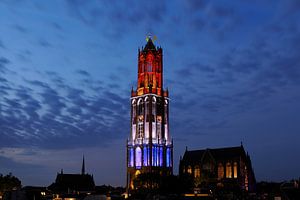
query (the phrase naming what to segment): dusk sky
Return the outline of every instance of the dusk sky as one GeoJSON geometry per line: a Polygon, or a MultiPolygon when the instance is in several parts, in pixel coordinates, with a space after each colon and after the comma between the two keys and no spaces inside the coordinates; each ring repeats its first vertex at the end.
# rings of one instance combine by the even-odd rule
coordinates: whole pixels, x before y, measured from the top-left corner
{"type": "Polygon", "coordinates": [[[170,133],[174,140],[174,174],[178,173],[179,157],[184,153],[186,146],[190,149],[216,148],[243,145],[250,155],[257,180],[276,181],[287,180],[300,177],[300,12],[300,0],[218,0],[214,1],[198,0],[157,1],[111,0],[88,1],[84,0],[50,0],[52,1],[0,0],[0,173],[5,174],[11,172],[21,180],[23,185],[40,185],[47,186],[54,182],[57,172],[63,169],[65,173],[80,173],[82,158],[85,154],[86,172],[93,174],[97,185],[106,184],[126,186],[126,140],[129,136],[130,124],[130,96],[131,86],[136,87],[137,77],[137,61],[138,49],[146,44],[146,37],[149,33],[158,37],[154,44],[163,48],[164,74],[164,86],[168,87],[171,100],[170,107],[170,133]]]}

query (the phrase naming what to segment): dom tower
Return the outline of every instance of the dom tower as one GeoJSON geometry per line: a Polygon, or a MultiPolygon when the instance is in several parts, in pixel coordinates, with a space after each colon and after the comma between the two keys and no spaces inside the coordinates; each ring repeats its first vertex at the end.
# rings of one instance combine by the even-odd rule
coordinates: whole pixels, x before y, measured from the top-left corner
{"type": "Polygon", "coordinates": [[[168,91],[163,89],[163,75],[162,48],[156,47],[150,37],[148,37],[146,46],[138,51],[138,75],[137,88],[131,92],[131,130],[129,138],[127,142],[127,187],[129,190],[136,189],[135,178],[142,173],[157,173],[161,175],[168,175],[172,174],[173,168],[173,143],[169,131],[169,102],[168,91]]]}

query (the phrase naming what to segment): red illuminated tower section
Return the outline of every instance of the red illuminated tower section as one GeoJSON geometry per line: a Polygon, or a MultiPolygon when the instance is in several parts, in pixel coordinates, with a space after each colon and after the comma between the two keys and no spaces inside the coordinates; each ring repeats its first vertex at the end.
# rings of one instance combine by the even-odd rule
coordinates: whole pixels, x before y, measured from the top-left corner
{"type": "Polygon", "coordinates": [[[150,87],[152,87],[152,89],[151,93],[159,95],[162,95],[162,49],[160,48],[156,49],[151,39],[150,37],[145,47],[141,52],[139,49],[138,66],[138,78],[137,95],[141,95],[150,93],[150,87]]]}
{"type": "MultiPolygon", "coordinates": [[[[162,57],[163,59],[162,49],[155,46],[149,37],[146,46],[138,51],[138,79],[136,89],[131,91],[131,130],[127,145],[127,187],[129,191],[139,188],[133,183],[135,183],[134,179],[141,173],[158,173],[161,175],[168,175],[172,174],[173,168],[173,143],[169,131],[169,102],[168,91],[163,89],[163,66],[162,57]]],[[[157,187],[150,184],[147,186],[152,188],[157,187]]]]}

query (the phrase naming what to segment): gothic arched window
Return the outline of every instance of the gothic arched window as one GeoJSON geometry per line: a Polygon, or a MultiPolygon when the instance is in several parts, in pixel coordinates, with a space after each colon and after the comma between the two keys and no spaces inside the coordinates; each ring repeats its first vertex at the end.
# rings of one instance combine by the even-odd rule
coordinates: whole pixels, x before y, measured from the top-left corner
{"type": "Polygon", "coordinates": [[[233,177],[236,178],[238,177],[238,166],[237,162],[234,162],[233,167],[233,177]]]}
{"type": "Polygon", "coordinates": [[[200,177],[200,167],[197,165],[196,164],[194,171],[194,176],[195,178],[200,177]]]}
{"type": "Polygon", "coordinates": [[[224,167],[222,163],[219,163],[218,166],[218,179],[220,179],[224,178],[224,167]]]}
{"type": "Polygon", "coordinates": [[[152,102],[152,115],[155,116],[156,114],[156,103],[157,101],[155,97],[153,97],[152,102]]]}
{"type": "Polygon", "coordinates": [[[143,99],[139,99],[138,104],[138,113],[136,114],[140,115],[143,115],[144,109],[143,99]]]}
{"type": "Polygon", "coordinates": [[[142,151],[140,147],[137,147],[136,150],[135,155],[135,159],[136,163],[135,164],[137,168],[140,168],[142,165],[142,151]]]}
{"type": "Polygon", "coordinates": [[[148,72],[152,72],[152,63],[148,61],[147,63],[146,61],[146,66],[145,69],[146,67],[145,71],[148,72]]]}
{"type": "Polygon", "coordinates": [[[192,174],[192,168],[193,167],[189,166],[187,168],[187,173],[192,174]]]}
{"type": "Polygon", "coordinates": [[[232,167],[230,162],[227,162],[226,167],[226,178],[232,178],[232,167]]]}

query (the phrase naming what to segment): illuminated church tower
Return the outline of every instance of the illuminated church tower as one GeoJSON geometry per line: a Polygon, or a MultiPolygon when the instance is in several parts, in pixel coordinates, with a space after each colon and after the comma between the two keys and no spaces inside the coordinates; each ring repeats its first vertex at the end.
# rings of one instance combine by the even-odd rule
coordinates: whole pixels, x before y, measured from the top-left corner
{"type": "Polygon", "coordinates": [[[130,190],[135,189],[134,180],[140,173],[158,173],[162,175],[168,175],[172,174],[173,168],[173,143],[169,131],[169,103],[168,90],[163,90],[163,75],[162,48],[156,47],[150,37],[148,37],[146,46],[138,51],[138,77],[137,88],[131,92],[131,129],[130,136],[127,142],[127,188],[130,190]]]}

